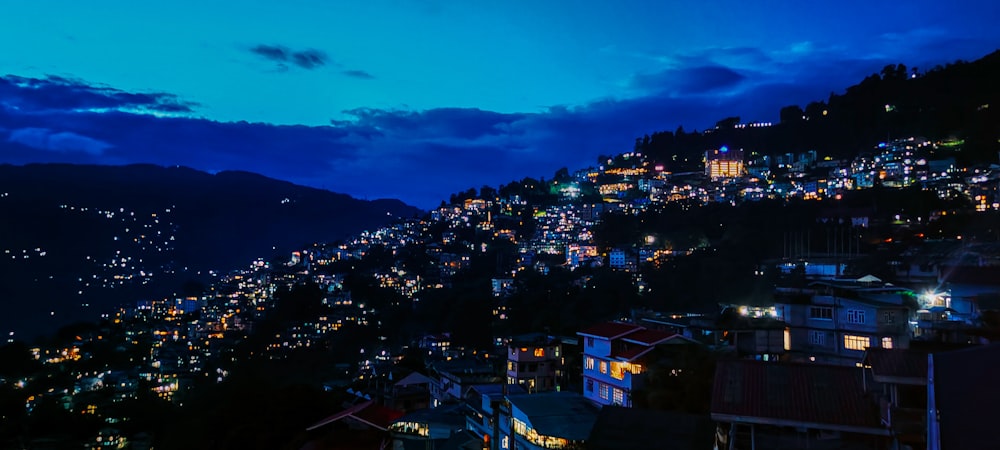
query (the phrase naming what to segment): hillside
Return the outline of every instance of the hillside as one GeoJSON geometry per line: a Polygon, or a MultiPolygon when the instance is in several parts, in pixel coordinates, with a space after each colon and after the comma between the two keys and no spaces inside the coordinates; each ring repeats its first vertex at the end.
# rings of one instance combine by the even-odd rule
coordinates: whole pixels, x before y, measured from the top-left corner
{"type": "Polygon", "coordinates": [[[901,137],[922,136],[933,141],[951,139],[962,143],[956,158],[960,164],[972,165],[997,162],[997,153],[1000,149],[1000,95],[1000,50],[973,62],[960,61],[925,71],[900,64],[889,65],[841,93],[831,93],[829,98],[804,105],[790,105],[780,110],[780,123],[762,127],[737,127],[740,117],[721,118],[716,127],[702,132],[678,130],[657,132],[636,139],[635,148],[664,163],[671,172],[698,170],[705,150],[726,145],[732,148],[743,148],[746,154],[775,155],[815,150],[822,156],[849,158],[872,149],[877,143],[901,137]]]}
{"type": "Polygon", "coordinates": [[[48,332],[71,321],[92,319],[118,305],[158,296],[195,293],[200,285],[211,281],[209,271],[223,272],[250,264],[255,258],[281,255],[314,242],[332,241],[388,223],[397,217],[409,217],[421,211],[396,200],[361,201],[345,195],[301,186],[244,172],[221,172],[214,175],[182,167],[167,168],[149,165],[113,166],[90,166],[55,164],[37,164],[22,166],[0,165],[0,301],[7,311],[0,317],[0,331],[14,331],[23,338],[48,332]]]}

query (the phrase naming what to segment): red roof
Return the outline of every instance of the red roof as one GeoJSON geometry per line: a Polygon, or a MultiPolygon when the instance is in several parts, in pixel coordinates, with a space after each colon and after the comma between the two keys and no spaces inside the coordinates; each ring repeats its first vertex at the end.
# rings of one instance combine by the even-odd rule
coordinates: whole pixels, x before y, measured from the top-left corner
{"type": "Polygon", "coordinates": [[[629,334],[623,338],[623,340],[647,345],[655,345],[677,334],[675,333],[659,330],[643,329],[630,334],[629,334]]]}
{"type": "Polygon", "coordinates": [[[581,335],[600,337],[608,339],[614,339],[639,330],[643,330],[643,327],[637,325],[618,322],[608,322],[594,326],[577,333],[581,335]]]}
{"type": "Polygon", "coordinates": [[[830,427],[835,430],[849,427],[854,430],[880,434],[885,431],[881,426],[876,404],[864,395],[862,369],[853,367],[740,360],[719,361],[715,375],[711,411],[713,419],[721,421],[737,421],[745,423],[760,423],[793,426],[830,427]]]}
{"type": "Polygon", "coordinates": [[[347,409],[326,418],[306,428],[310,431],[347,417],[352,417],[378,429],[385,431],[391,423],[405,414],[403,412],[384,407],[376,404],[372,400],[368,400],[353,405],[347,409]]]}
{"type": "Polygon", "coordinates": [[[632,361],[637,358],[656,347],[648,346],[635,345],[623,350],[617,352],[613,352],[612,356],[618,359],[628,361],[632,361]]]}

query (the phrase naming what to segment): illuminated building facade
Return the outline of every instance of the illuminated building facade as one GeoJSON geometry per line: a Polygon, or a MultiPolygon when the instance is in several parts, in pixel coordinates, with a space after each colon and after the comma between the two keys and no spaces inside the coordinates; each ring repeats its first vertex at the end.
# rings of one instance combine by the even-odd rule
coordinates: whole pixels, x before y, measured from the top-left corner
{"type": "Polygon", "coordinates": [[[615,405],[632,407],[632,391],[642,386],[647,365],[645,356],[662,344],[687,344],[695,342],[678,334],[660,330],[647,329],[639,325],[616,322],[608,322],[591,327],[577,333],[583,340],[583,365],[584,397],[600,405],[615,405]]]}
{"type": "Polygon", "coordinates": [[[742,177],[745,173],[744,157],[742,149],[730,149],[725,146],[723,146],[718,149],[706,151],[705,158],[705,172],[706,176],[713,180],[742,177]]]}

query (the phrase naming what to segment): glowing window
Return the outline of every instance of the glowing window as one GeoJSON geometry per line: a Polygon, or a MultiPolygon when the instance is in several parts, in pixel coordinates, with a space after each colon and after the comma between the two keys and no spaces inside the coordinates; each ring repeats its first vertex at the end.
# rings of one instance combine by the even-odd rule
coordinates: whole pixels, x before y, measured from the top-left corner
{"type": "Polygon", "coordinates": [[[881,344],[882,348],[891,349],[893,348],[893,338],[891,337],[883,337],[881,340],[881,344]]]}
{"type": "Polygon", "coordinates": [[[537,357],[543,357],[545,356],[545,352],[544,348],[535,348],[534,351],[534,356],[537,357]]]}
{"type": "Polygon", "coordinates": [[[609,397],[609,386],[603,383],[599,383],[599,392],[600,398],[607,400],[609,397]]]}
{"type": "Polygon", "coordinates": [[[606,361],[601,361],[600,364],[600,373],[605,374],[609,373],[608,372],[608,365],[606,361]]]}
{"type": "Polygon", "coordinates": [[[870,338],[866,336],[844,335],[844,348],[850,350],[857,350],[862,351],[869,347],[870,347],[870,338]]]}
{"type": "Polygon", "coordinates": [[[594,370],[595,363],[593,358],[591,357],[587,357],[586,360],[585,364],[585,368],[588,370],[594,370]]]}

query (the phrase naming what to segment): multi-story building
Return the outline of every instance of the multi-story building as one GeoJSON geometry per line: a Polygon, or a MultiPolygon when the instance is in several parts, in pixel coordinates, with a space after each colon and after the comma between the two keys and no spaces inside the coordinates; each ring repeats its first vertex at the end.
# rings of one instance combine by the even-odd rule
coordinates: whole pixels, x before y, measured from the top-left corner
{"type": "Polygon", "coordinates": [[[643,386],[644,373],[651,362],[645,357],[657,347],[661,345],[678,344],[694,344],[695,342],[678,334],[665,331],[648,329],[638,325],[618,322],[608,322],[591,327],[578,333],[583,339],[583,396],[601,405],[619,405],[629,407],[632,403],[632,391],[643,386]]]}
{"type": "Polygon", "coordinates": [[[508,384],[517,384],[522,386],[529,392],[556,390],[562,380],[563,360],[562,347],[559,339],[541,334],[532,334],[514,337],[508,344],[508,352],[506,376],[508,384]]]}
{"type": "Polygon", "coordinates": [[[778,318],[786,323],[785,347],[792,360],[803,360],[844,365],[855,365],[860,364],[866,348],[908,348],[910,337],[909,321],[910,309],[905,300],[914,294],[907,289],[885,284],[873,277],[866,277],[858,280],[835,280],[815,282],[786,303],[777,303],[775,307],[778,318]]]}

